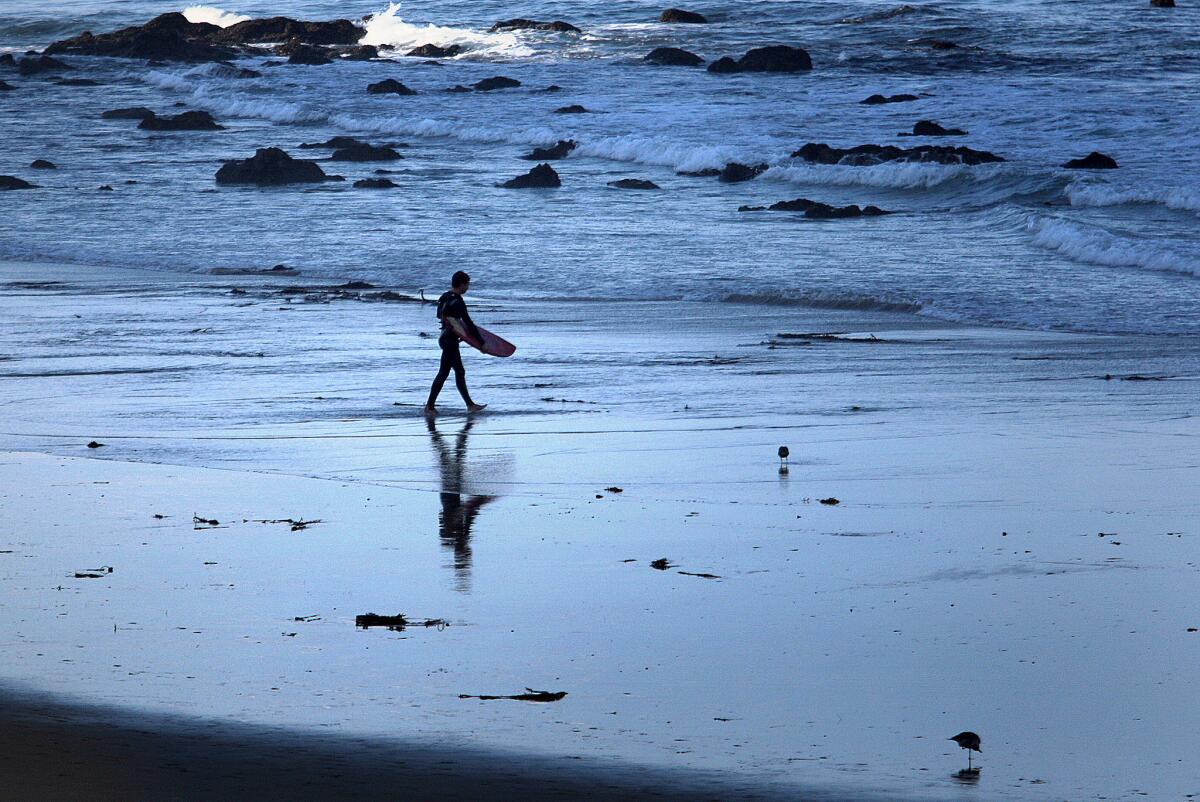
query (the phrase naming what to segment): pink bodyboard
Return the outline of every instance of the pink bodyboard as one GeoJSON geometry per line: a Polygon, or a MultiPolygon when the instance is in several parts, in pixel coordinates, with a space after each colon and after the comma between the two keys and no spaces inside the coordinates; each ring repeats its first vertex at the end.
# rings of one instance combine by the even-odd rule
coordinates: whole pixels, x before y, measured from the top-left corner
{"type": "Polygon", "coordinates": [[[481,342],[470,336],[466,328],[459,319],[447,316],[445,320],[464,343],[486,354],[499,357],[510,357],[516,352],[516,346],[506,340],[479,326],[475,326],[483,338],[481,342]]]}

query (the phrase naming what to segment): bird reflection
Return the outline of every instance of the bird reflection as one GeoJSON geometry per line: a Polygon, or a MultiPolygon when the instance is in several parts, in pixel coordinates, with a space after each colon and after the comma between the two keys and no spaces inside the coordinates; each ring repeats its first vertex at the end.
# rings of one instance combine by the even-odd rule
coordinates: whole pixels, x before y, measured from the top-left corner
{"type": "Polygon", "coordinates": [[[464,494],[467,444],[469,433],[475,422],[475,418],[468,418],[451,445],[437,427],[435,419],[431,417],[425,420],[440,464],[441,510],[439,514],[439,535],[444,547],[452,552],[455,577],[455,589],[461,592],[470,592],[472,555],[471,548],[472,527],[481,508],[496,497],[487,495],[464,494]]]}

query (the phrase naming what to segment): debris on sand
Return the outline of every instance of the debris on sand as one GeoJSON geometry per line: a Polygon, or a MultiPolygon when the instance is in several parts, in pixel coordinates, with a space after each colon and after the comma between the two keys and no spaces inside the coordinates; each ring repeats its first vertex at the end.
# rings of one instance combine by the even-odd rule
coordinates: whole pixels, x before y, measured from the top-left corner
{"type": "Polygon", "coordinates": [[[807,342],[841,342],[877,344],[889,342],[872,334],[862,337],[853,337],[841,332],[790,333],[781,332],[776,334],[776,339],[789,340],[799,340],[807,342]]]}
{"type": "Polygon", "coordinates": [[[105,444],[92,440],[87,444],[87,448],[94,449],[104,447],[105,444]]]}
{"type": "Polygon", "coordinates": [[[667,558],[660,558],[652,561],[649,565],[656,570],[664,571],[672,567],[673,567],[667,558]]]}
{"type": "Polygon", "coordinates": [[[448,621],[441,619],[409,620],[404,614],[390,615],[380,615],[373,613],[356,615],[355,622],[356,627],[367,629],[373,627],[385,627],[390,630],[400,632],[409,627],[435,627],[440,630],[450,625],[448,621]]]}
{"type": "Polygon", "coordinates": [[[311,622],[321,620],[321,616],[314,614],[310,615],[302,616],[296,616],[293,620],[297,622],[311,622]]]}
{"type": "Polygon", "coordinates": [[[556,692],[536,691],[530,688],[526,688],[526,693],[513,695],[487,695],[459,694],[459,699],[502,700],[511,700],[535,702],[555,702],[564,698],[568,693],[562,691],[556,692]]]}
{"type": "Polygon", "coordinates": [[[605,492],[611,493],[615,494],[623,492],[623,488],[615,486],[605,487],[605,492]]]}
{"type": "Polygon", "coordinates": [[[840,504],[840,500],[835,497],[827,497],[829,498],[820,499],[818,503],[829,506],[834,506],[840,504]]]}
{"type": "Polygon", "coordinates": [[[196,529],[216,527],[220,525],[219,519],[207,519],[193,514],[193,521],[194,529],[196,529]]]}
{"type": "Polygon", "coordinates": [[[708,579],[720,579],[720,576],[709,573],[699,573],[679,570],[677,573],[682,575],[693,576],[708,579]]]}
{"type": "Polygon", "coordinates": [[[270,524],[288,524],[290,527],[290,531],[301,531],[315,524],[322,523],[322,519],[314,519],[310,520],[286,518],[287,519],[255,519],[255,523],[270,524]]]}
{"type": "Polygon", "coordinates": [[[74,578],[101,578],[113,573],[113,567],[109,566],[100,566],[102,567],[91,569],[86,569],[74,572],[74,578]]]}

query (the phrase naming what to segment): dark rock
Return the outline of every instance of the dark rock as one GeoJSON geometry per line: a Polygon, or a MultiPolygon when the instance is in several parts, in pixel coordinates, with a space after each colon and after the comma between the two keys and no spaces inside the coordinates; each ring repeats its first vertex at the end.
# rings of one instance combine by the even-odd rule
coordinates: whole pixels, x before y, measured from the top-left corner
{"type": "Polygon", "coordinates": [[[667,23],[675,23],[706,24],[708,21],[706,17],[701,14],[675,8],[671,8],[664,11],[660,17],[660,22],[667,23]]]}
{"type": "MultiPolygon", "coordinates": [[[[325,47],[300,43],[293,39],[288,44],[281,46],[279,50],[287,49],[288,63],[295,65],[306,65],[315,66],[331,64],[333,60],[325,47]]],[[[280,51],[280,55],[285,54],[280,51]]]]}
{"type": "Polygon", "coordinates": [[[949,129],[945,128],[936,122],[928,120],[921,120],[914,124],[913,128],[911,133],[901,133],[900,136],[962,136],[967,134],[966,130],[958,129],[949,129]]]}
{"type": "Polygon", "coordinates": [[[142,120],[156,116],[153,111],[144,107],[127,107],[105,111],[101,114],[101,118],[106,119],[133,119],[142,120]]]}
{"type": "Polygon", "coordinates": [[[607,185],[620,189],[643,190],[656,190],[661,188],[656,184],[647,180],[626,178],[610,182],[607,185]]]}
{"type": "Polygon", "coordinates": [[[473,84],[474,89],[478,91],[490,91],[498,89],[513,88],[521,86],[520,82],[514,79],[502,76],[495,76],[480,81],[473,84]]]}
{"type": "Polygon", "coordinates": [[[171,61],[220,61],[235,56],[237,52],[233,48],[214,43],[210,38],[220,34],[223,29],[207,23],[191,23],[181,13],[171,12],[157,17],[142,26],[134,26],[98,36],[86,31],[79,36],[55,42],[46,48],[46,53],[57,54],[62,53],[95,56],[106,56],[171,61]]]}
{"type": "Polygon", "coordinates": [[[555,188],[561,186],[561,181],[555,170],[548,164],[543,163],[536,166],[526,174],[502,183],[500,186],[506,188],[555,188]]]}
{"type": "Polygon", "coordinates": [[[378,161],[389,161],[403,159],[402,155],[390,147],[378,147],[362,142],[335,150],[331,157],[333,161],[350,161],[355,162],[378,161]]]}
{"type": "Polygon", "coordinates": [[[369,84],[367,88],[368,93],[375,94],[417,95],[418,93],[397,80],[389,78],[379,82],[369,84]]]}
{"type": "Polygon", "coordinates": [[[440,67],[445,66],[443,63],[435,60],[425,60],[420,62],[421,65],[432,66],[438,66],[440,67]]]}
{"type": "Polygon", "coordinates": [[[460,45],[454,44],[447,47],[441,47],[434,44],[425,44],[410,50],[406,55],[410,57],[437,58],[451,58],[461,54],[464,51],[460,45]]]}
{"type": "Polygon", "coordinates": [[[35,188],[35,185],[29,183],[17,177],[4,175],[0,175],[0,190],[11,190],[35,188]]]}
{"type": "Polygon", "coordinates": [[[100,82],[91,79],[81,78],[59,78],[54,82],[60,86],[69,86],[88,87],[101,86],[100,82]]]}
{"type": "Polygon", "coordinates": [[[543,89],[537,91],[547,93],[559,92],[562,91],[562,87],[551,84],[543,89]]]}
{"type": "Polygon", "coordinates": [[[900,16],[918,12],[920,9],[914,6],[905,4],[885,11],[874,12],[859,16],[847,17],[835,21],[840,24],[859,24],[889,19],[900,16]]]}
{"type": "Polygon", "coordinates": [[[302,143],[299,147],[304,149],[323,148],[338,149],[351,147],[363,144],[360,140],[352,137],[342,136],[336,136],[326,141],[319,143],[302,143]]]}
{"type": "Polygon", "coordinates": [[[98,191],[105,191],[110,192],[115,191],[111,185],[102,185],[98,187],[98,191]]]}
{"type": "Polygon", "coordinates": [[[809,55],[804,49],[783,45],[778,45],[752,49],[737,61],[742,71],[753,72],[792,72],[807,71],[812,69],[812,63],[809,55]]]}
{"type": "Polygon", "coordinates": [[[578,104],[574,104],[555,109],[553,113],[560,114],[576,114],[589,113],[589,110],[583,106],[578,104]]]}
{"type": "Polygon", "coordinates": [[[459,84],[448,88],[444,91],[451,93],[469,93],[473,91],[471,88],[459,84]]]}
{"type": "Polygon", "coordinates": [[[340,52],[339,56],[342,60],[353,61],[365,61],[375,59],[379,57],[378,49],[372,45],[356,45],[340,52]]]}
{"type": "Polygon", "coordinates": [[[6,91],[15,89],[14,86],[0,79],[0,91],[6,91]]]}
{"type": "Polygon", "coordinates": [[[302,43],[316,45],[356,45],[363,35],[363,29],[346,19],[317,22],[301,21],[286,17],[278,16],[269,18],[247,20],[222,29],[218,28],[211,36],[213,41],[234,44],[260,44],[298,39],[302,43]]]}
{"type": "Polygon", "coordinates": [[[577,27],[562,21],[542,22],[521,18],[496,22],[490,29],[491,32],[515,30],[537,30],[579,34],[583,32],[577,27]]]}
{"type": "Polygon", "coordinates": [[[17,62],[17,68],[20,75],[28,76],[50,72],[56,72],[74,69],[60,60],[46,55],[22,58],[17,62]]]}
{"type": "Polygon", "coordinates": [[[737,61],[727,56],[720,58],[709,64],[707,71],[712,73],[727,74],[742,72],[741,68],[737,61]]]}
{"type": "Polygon", "coordinates": [[[668,47],[660,47],[655,49],[642,58],[646,62],[662,66],[687,66],[691,67],[698,66],[704,63],[704,59],[698,55],[680,48],[668,47]]]}
{"type": "Polygon", "coordinates": [[[901,94],[889,96],[885,96],[880,94],[875,94],[859,102],[863,104],[872,105],[915,101],[920,99],[918,96],[910,94],[901,94]]]}
{"type": "Polygon", "coordinates": [[[1174,0],[1150,0],[1150,4],[1152,7],[1169,8],[1174,8],[1175,4],[1174,0]]]}
{"type": "Polygon", "coordinates": [[[251,69],[240,67],[234,64],[226,62],[218,62],[210,67],[209,76],[228,79],[245,79],[261,77],[262,73],[251,69]]]}
{"type": "Polygon", "coordinates": [[[1092,152],[1085,157],[1070,160],[1063,165],[1064,168],[1071,169],[1117,169],[1119,165],[1113,158],[1099,152],[1092,152]]]}
{"type": "Polygon", "coordinates": [[[16,61],[14,55],[11,53],[0,54],[0,67],[15,68],[16,66],[16,61]]]}
{"type": "Polygon", "coordinates": [[[566,158],[567,155],[577,147],[577,143],[572,140],[560,140],[552,148],[536,148],[530,153],[521,157],[522,159],[538,161],[555,160],[566,158]]]}
{"type": "Polygon", "coordinates": [[[934,50],[952,50],[961,47],[956,43],[951,41],[934,39],[926,39],[922,40],[918,40],[916,44],[922,45],[934,50]]]}
{"type": "Polygon", "coordinates": [[[752,166],[739,163],[728,163],[719,174],[719,181],[726,183],[737,183],[752,180],[764,172],[768,169],[768,165],[764,163],[752,166]]]}
{"type": "Polygon", "coordinates": [[[395,188],[400,186],[388,179],[361,179],[353,183],[354,188],[388,189],[395,188]]]}
{"type": "Polygon", "coordinates": [[[255,156],[249,159],[228,161],[217,172],[215,181],[219,184],[253,184],[261,186],[280,185],[295,183],[316,183],[330,179],[314,161],[295,159],[279,148],[266,148],[257,150],[255,156]]]}
{"type": "Polygon", "coordinates": [[[187,131],[198,130],[203,131],[224,130],[223,126],[219,125],[207,111],[188,111],[177,115],[160,117],[153,115],[142,119],[138,126],[139,129],[159,131],[187,131]]]}
{"type": "Polygon", "coordinates": [[[737,211],[742,212],[747,212],[762,211],[767,208],[763,206],[743,205],[738,207],[737,211]]]}
{"type": "Polygon", "coordinates": [[[772,211],[792,211],[803,212],[807,218],[816,219],[841,219],[868,216],[882,216],[890,213],[873,206],[860,207],[853,204],[843,207],[837,207],[803,198],[778,202],[767,208],[772,211]]]}
{"type": "Polygon", "coordinates": [[[57,169],[55,164],[47,160],[41,159],[37,159],[30,164],[31,169],[57,169]]]}
{"type": "Polygon", "coordinates": [[[892,161],[974,165],[995,162],[1004,162],[1003,158],[989,152],[963,147],[932,145],[922,145],[910,148],[869,144],[847,149],[835,148],[823,143],[808,143],[790,155],[810,162],[824,164],[841,164],[855,166],[868,166],[892,161]]]}
{"type": "Polygon", "coordinates": [[[717,168],[704,168],[699,170],[689,171],[681,171],[677,172],[677,175],[693,177],[712,177],[719,176],[722,171],[717,168]]]}

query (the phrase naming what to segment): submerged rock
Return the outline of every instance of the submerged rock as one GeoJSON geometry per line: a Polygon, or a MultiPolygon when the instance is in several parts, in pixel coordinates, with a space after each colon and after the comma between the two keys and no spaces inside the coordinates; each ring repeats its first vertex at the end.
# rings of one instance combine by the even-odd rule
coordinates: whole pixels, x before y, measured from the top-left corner
{"type": "Polygon", "coordinates": [[[890,96],[886,96],[881,94],[874,94],[859,102],[862,104],[871,105],[916,101],[920,99],[917,95],[907,94],[899,94],[890,96]]]}
{"type": "Polygon", "coordinates": [[[425,44],[408,51],[406,55],[410,57],[437,58],[451,58],[461,54],[464,50],[460,45],[452,44],[447,47],[443,47],[433,44],[425,44]]]}
{"type": "Polygon", "coordinates": [[[732,162],[727,164],[719,173],[718,180],[725,183],[737,183],[752,180],[767,170],[769,165],[763,163],[751,166],[739,163],[732,162]]]}
{"type": "Polygon", "coordinates": [[[649,63],[662,66],[685,66],[692,67],[702,65],[705,60],[697,54],[680,48],[670,47],[657,47],[642,58],[649,63]]]}
{"type": "Polygon", "coordinates": [[[397,188],[399,185],[388,179],[382,178],[369,178],[359,180],[354,182],[353,187],[358,188],[385,189],[397,188]]]}
{"type": "Polygon", "coordinates": [[[14,86],[0,79],[0,91],[7,91],[15,89],[14,86]]]}
{"type": "Polygon", "coordinates": [[[794,200],[777,202],[767,208],[771,211],[786,211],[803,212],[806,217],[814,219],[839,219],[869,216],[881,216],[891,213],[872,205],[861,207],[853,204],[842,207],[838,207],[804,198],[799,198],[794,200]]]}
{"type": "Polygon", "coordinates": [[[227,161],[216,173],[216,183],[221,184],[253,184],[263,186],[282,185],[294,183],[315,183],[331,180],[315,162],[293,158],[281,149],[272,147],[257,150],[254,156],[248,159],[227,161]]]}
{"type": "Polygon", "coordinates": [[[57,78],[55,81],[56,85],[61,86],[92,87],[101,85],[100,82],[91,79],[83,78],[57,78]]]}
{"type": "Polygon", "coordinates": [[[975,165],[994,162],[1004,162],[1003,158],[991,153],[960,146],[922,145],[911,148],[870,144],[847,149],[835,148],[823,143],[809,143],[792,153],[792,157],[819,164],[840,164],[854,166],[869,166],[893,161],[975,165]]]}
{"type": "Polygon", "coordinates": [[[579,34],[583,32],[578,27],[562,21],[543,22],[522,18],[516,18],[495,23],[489,30],[493,32],[516,30],[537,30],[579,34]]]}
{"type": "Polygon", "coordinates": [[[13,190],[35,188],[35,185],[14,176],[0,175],[0,190],[13,190]]]}
{"type": "Polygon", "coordinates": [[[155,116],[155,112],[145,107],[125,107],[106,111],[101,114],[101,119],[134,119],[141,120],[155,116]]]}
{"type": "Polygon", "coordinates": [[[418,93],[397,80],[389,78],[375,83],[369,84],[367,88],[368,93],[373,94],[393,94],[405,96],[416,95],[418,93]]]}
{"type": "Polygon", "coordinates": [[[692,177],[715,177],[720,175],[723,170],[716,168],[703,168],[698,170],[686,171],[677,171],[677,175],[692,177]]]}
{"type": "Polygon", "coordinates": [[[698,13],[675,8],[670,8],[662,12],[659,22],[667,23],[705,24],[709,22],[704,15],[698,13]]]}
{"type": "Polygon", "coordinates": [[[495,76],[478,81],[472,87],[477,91],[490,91],[507,88],[515,88],[522,85],[518,80],[502,76],[495,76]]]}
{"type": "Polygon", "coordinates": [[[948,129],[933,121],[927,120],[922,120],[915,123],[911,132],[903,132],[899,136],[962,136],[967,134],[966,130],[958,129],[948,129]]]}
{"type": "Polygon", "coordinates": [[[138,129],[160,131],[203,131],[224,130],[223,126],[219,125],[209,113],[204,111],[188,111],[177,115],[160,117],[155,115],[143,118],[138,125],[138,129]]]}
{"type": "Polygon", "coordinates": [[[1175,0],[1150,0],[1150,4],[1152,7],[1169,8],[1175,8],[1175,0]]]}
{"type": "Polygon", "coordinates": [[[556,171],[548,164],[538,164],[526,174],[504,182],[500,186],[504,188],[556,188],[561,186],[561,180],[556,171]]]}
{"type": "Polygon", "coordinates": [[[1085,157],[1070,160],[1063,164],[1063,167],[1067,169],[1117,169],[1119,166],[1115,159],[1102,153],[1093,151],[1085,157]]]}
{"type": "Polygon", "coordinates": [[[812,69],[812,63],[809,54],[803,49],[785,45],[776,45],[752,49],[736,61],[729,57],[724,57],[709,65],[708,70],[715,73],[760,72],[775,72],[788,73],[808,71],[812,69]]]}
{"type": "Polygon", "coordinates": [[[320,46],[301,43],[296,43],[296,39],[276,50],[281,55],[289,55],[288,64],[318,66],[330,64],[333,60],[328,50],[320,46]]]}
{"type": "Polygon", "coordinates": [[[450,93],[469,93],[473,91],[471,88],[459,84],[452,87],[449,87],[443,91],[450,93]]]}
{"type": "Polygon", "coordinates": [[[577,147],[577,143],[572,140],[560,140],[553,146],[549,148],[536,148],[531,152],[521,157],[522,159],[538,161],[555,160],[566,158],[567,155],[577,147]]]}
{"type": "Polygon", "coordinates": [[[554,110],[554,113],[559,114],[576,114],[589,113],[589,110],[583,106],[578,104],[574,104],[563,107],[560,107],[554,110]]]}
{"type": "Polygon", "coordinates": [[[652,181],[639,179],[628,178],[610,182],[607,185],[620,189],[643,190],[656,190],[661,188],[652,181]]]}
{"type": "Polygon", "coordinates": [[[18,73],[23,76],[28,76],[50,72],[57,72],[75,69],[62,61],[47,55],[41,55],[36,57],[25,57],[16,62],[18,73]]]}
{"type": "Polygon", "coordinates": [[[316,143],[302,143],[299,147],[304,149],[323,148],[339,149],[356,146],[364,143],[354,137],[342,136],[336,136],[324,142],[316,143]]]}
{"type": "Polygon", "coordinates": [[[332,161],[350,161],[355,162],[378,161],[389,161],[403,159],[402,155],[390,147],[384,146],[374,146],[367,143],[358,142],[335,150],[331,157],[332,161]]]}
{"type": "Polygon", "coordinates": [[[44,159],[35,159],[30,165],[30,169],[48,169],[50,170],[57,169],[56,165],[49,161],[44,159]]]}
{"type": "Polygon", "coordinates": [[[339,56],[342,60],[353,61],[366,61],[375,59],[379,57],[378,49],[372,45],[356,45],[344,50],[340,51],[339,56]]]}

